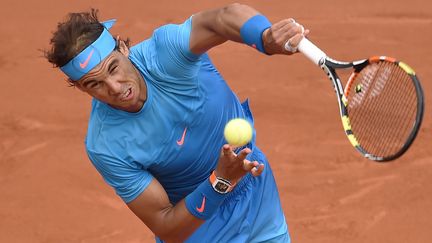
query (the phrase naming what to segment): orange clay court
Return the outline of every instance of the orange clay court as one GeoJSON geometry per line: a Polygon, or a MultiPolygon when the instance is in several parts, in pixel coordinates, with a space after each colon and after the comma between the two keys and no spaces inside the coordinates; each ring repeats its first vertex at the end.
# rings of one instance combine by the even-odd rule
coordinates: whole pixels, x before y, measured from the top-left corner
{"type": "MultiPolygon", "coordinates": [[[[340,60],[354,60],[376,55],[389,55],[404,61],[414,68],[422,82],[426,100],[425,114],[421,130],[411,149],[395,162],[380,164],[364,159],[352,147],[343,132],[333,89],[324,74],[302,55],[267,57],[241,44],[226,43],[210,51],[212,59],[230,85],[242,99],[249,97],[256,122],[258,144],[267,155],[274,169],[293,242],[302,243],[386,243],[432,243],[432,106],[429,102],[432,98],[432,2],[427,0],[304,1],[240,1],[249,4],[264,13],[272,21],[293,17],[312,31],[309,37],[329,55],[340,60]]],[[[0,210],[0,242],[153,242],[152,233],[132,213],[105,183],[88,160],[84,148],[84,143],[91,98],[77,90],[67,87],[63,74],[53,68],[42,56],[40,49],[48,48],[49,39],[57,24],[68,12],[89,10],[91,6],[99,9],[101,19],[118,18],[112,33],[131,38],[133,44],[147,38],[154,28],[169,22],[179,23],[192,14],[204,9],[222,6],[232,1],[137,1],[92,0],[88,1],[24,1],[2,0],[0,11],[3,20],[0,24],[0,210]]]]}

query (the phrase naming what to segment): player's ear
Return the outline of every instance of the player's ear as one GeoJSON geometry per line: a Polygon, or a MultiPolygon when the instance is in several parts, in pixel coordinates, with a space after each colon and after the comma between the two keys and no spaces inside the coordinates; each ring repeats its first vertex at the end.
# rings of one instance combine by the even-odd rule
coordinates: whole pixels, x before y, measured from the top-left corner
{"type": "Polygon", "coordinates": [[[120,39],[120,36],[117,36],[116,39],[118,47],[118,49],[120,52],[121,53],[127,57],[129,56],[129,49],[124,41],[120,39]]]}

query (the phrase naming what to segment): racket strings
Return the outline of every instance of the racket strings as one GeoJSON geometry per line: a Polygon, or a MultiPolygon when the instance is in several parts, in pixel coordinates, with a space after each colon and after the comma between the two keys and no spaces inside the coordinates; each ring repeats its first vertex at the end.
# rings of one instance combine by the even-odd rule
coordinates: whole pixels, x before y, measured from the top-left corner
{"type": "MultiPolygon", "coordinates": [[[[396,119],[399,117],[395,117],[393,121],[396,124],[391,124],[388,130],[381,127],[378,131],[374,131],[377,136],[373,140],[377,142],[376,148],[381,148],[383,149],[382,153],[385,154],[389,153],[388,149],[389,150],[393,148],[397,150],[397,149],[403,145],[397,143],[393,140],[398,136],[388,137],[392,134],[396,135],[401,133],[400,132],[404,130],[402,129],[395,130],[390,128],[401,128],[401,124],[396,121],[401,121],[401,119],[396,119]]],[[[387,115],[388,111],[394,111],[397,104],[398,99],[392,99],[388,100],[388,95],[386,99],[382,99],[381,109],[387,109],[382,111],[385,112],[384,117],[388,119],[392,119],[387,115]]],[[[390,79],[388,80],[396,79],[400,79],[399,75],[395,74],[391,77],[386,73],[383,78],[383,75],[379,75],[376,81],[377,85],[374,93],[373,89],[371,92],[371,96],[375,96],[377,93],[376,91],[383,88],[378,84],[382,84],[382,80],[381,82],[380,79],[390,79]]],[[[371,124],[377,124],[378,121],[380,125],[381,124],[385,124],[389,127],[388,121],[382,121],[383,116],[379,116],[379,114],[376,115],[372,121],[367,121],[371,124]]],[[[390,88],[387,92],[393,93],[400,89],[400,87],[394,86],[389,86],[390,88]]],[[[406,99],[399,94],[398,98],[402,100],[406,99]]]]}
{"type": "MultiPolygon", "coordinates": [[[[408,137],[412,127],[410,126],[409,122],[410,120],[413,122],[410,124],[414,124],[415,118],[415,113],[416,109],[406,109],[405,112],[406,116],[398,117],[398,122],[395,126],[396,128],[400,128],[397,134],[396,132],[394,138],[395,150],[403,146],[406,139],[408,137]],[[406,117],[411,118],[405,121],[406,117]]],[[[401,108],[409,107],[416,108],[416,99],[410,99],[410,97],[415,97],[415,89],[411,89],[405,86],[412,80],[407,80],[407,82],[402,83],[403,88],[402,86],[401,90],[407,90],[401,94],[404,95],[398,99],[406,102],[406,106],[402,106],[401,108]]],[[[403,78],[406,72],[401,71],[397,73],[401,76],[396,78],[403,78]]]]}
{"type": "MultiPolygon", "coordinates": [[[[383,154],[387,154],[393,151],[389,151],[389,150],[398,149],[396,148],[403,146],[400,142],[404,142],[403,141],[395,141],[395,139],[401,136],[396,136],[404,129],[384,129],[381,137],[380,142],[377,147],[379,148],[383,147],[383,154]]],[[[382,101],[387,103],[387,108],[390,109],[394,109],[395,105],[397,105],[397,99],[391,99],[387,98],[387,100],[385,99],[382,101]]],[[[397,121],[401,121],[404,119],[397,119],[395,116],[392,122],[396,123],[391,127],[397,128],[400,128],[401,126],[400,122],[397,121]]],[[[389,80],[398,80],[402,77],[400,77],[400,72],[396,72],[389,77],[389,80]]],[[[389,90],[388,92],[394,93],[398,91],[400,87],[395,86],[389,86],[389,90]]],[[[399,97],[399,99],[404,99],[404,97],[399,97]]],[[[392,152],[396,152],[398,151],[394,151],[392,152]]],[[[379,115],[378,118],[380,118],[379,115]]],[[[389,119],[391,118],[390,116],[389,119]]]]}
{"type": "Polygon", "coordinates": [[[370,64],[364,68],[354,80],[349,93],[348,94],[348,107],[347,107],[353,133],[363,148],[369,153],[379,156],[385,157],[393,155],[402,149],[410,134],[416,119],[417,107],[417,99],[415,87],[409,75],[395,64],[390,62],[379,62],[370,64]]]}
{"type": "MultiPolygon", "coordinates": [[[[384,133],[382,136],[381,142],[378,146],[378,148],[383,148],[383,154],[393,154],[397,152],[404,144],[409,134],[410,130],[406,123],[405,117],[409,117],[409,113],[410,109],[405,109],[405,106],[399,105],[401,101],[409,101],[410,92],[399,92],[395,99],[387,101],[389,110],[395,113],[385,117],[389,120],[387,126],[393,129],[383,129],[384,133]],[[402,110],[400,112],[398,108],[402,110]]],[[[404,87],[404,83],[400,83],[402,87],[394,85],[395,86],[390,86],[389,92],[394,93],[401,90],[408,90],[404,87]]],[[[395,80],[399,80],[403,79],[404,72],[399,70],[391,77],[390,81],[395,80]]]]}
{"type": "MultiPolygon", "coordinates": [[[[393,119],[395,129],[386,129],[385,131],[386,133],[382,136],[381,143],[376,147],[383,148],[383,154],[393,154],[397,152],[405,143],[406,139],[409,135],[410,130],[409,124],[405,121],[406,117],[414,117],[409,114],[412,113],[413,109],[405,109],[404,113],[397,111],[396,115],[393,119]]],[[[399,101],[410,101],[409,97],[416,94],[410,94],[410,92],[402,92],[398,98],[391,101],[389,105],[389,109],[404,108],[398,105],[399,101]]],[[[409,82],[400,83],[402,87],[392,86],[389,92],[396,92],[395,88],[401,88],[397,90],[405,90],[410,91],[402,84],[406,84],[409,82]]],[[[396,72],[394,77],[391,78],[397,80],[403,79],[404,71],[396,72]]],[[[407,107],[411,107],[409,103],[406,103],[407,107]]]]}

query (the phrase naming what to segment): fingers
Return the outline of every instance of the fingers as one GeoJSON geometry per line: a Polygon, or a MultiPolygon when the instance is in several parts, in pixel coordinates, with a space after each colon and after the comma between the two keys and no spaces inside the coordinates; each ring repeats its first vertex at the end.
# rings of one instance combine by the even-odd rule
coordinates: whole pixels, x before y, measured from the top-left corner
{"type": "Polygon", "coordinates": [[[261,175],[263,171],[265,166],[263,165],[265,164],[259,164],[259,166],[255,167],[251,170],[251,174],[256,177],[257,176],[261,175]]]}
{"type": "Polygon", "coordinates": [[[250,161],[245,158],[252,152],[250,148],[243,148],[237,155],[233,150],[233,149],[230,145],[226,144],[222,147],[221,158],[218,165],[218,172],[223,178],[237,180],[238,176],[242,177],[246,173],[250,172],[254,176],[259,176],[264,169],[264,165],[256,161],[250,161]]]}
{"type": "Polygon", "coordinates": [[[283,47],[285,51],[288,51],[289,53],[293,53],[297,52],[297,47],[300,42],[304,36],[306,36],[309,32],[309,30],[305,29],[303,25],[297,23],[294,19],[291,18],[287,20],[291,21],[290,22],[290,29],[287,31],[288,33],[286,38],[288,38],[285,43],[283,47]]]}
{"type": "Polygon", "coordinates": [[[273,36],[273,38],[276,42],[280,41],[284,43],[286,40],[294,36],[299,31],[298,24],[292,19],[286,19],[276,23],[271,27],[273,36]]]}
{"type": "Polygon", "coordinates": [[[256,161],[252,161],[244,160],[244,170],[249,172],[254,176],[258,176],[263,172],[264,168],[264,164],[260,164],[260,163],[256,161]]]}
{"type": "Polygon", "coordinates": [[[278,22],[272,25],[272,30],[274,31],[278,31],[282,29],[283,28],[289,27],[293,27],[295,24],[296,23],[294,19],[290,18],[286,19],[285,19],[278,22]]]}
{"type": "Polygon", "coordinates": [[[296,34],[287,40],[284,46],[284,49],[289,52],[292,53],[293,53],[297,52],[297,48],[302,38],[309,33],[309,30],[305,30],[303,26],[297,23],[295,23],[296,25],[295,30],[296,28],[296,34]]]}
{"type": "Polygon", "coordinates": [[[275,23],[268,29],[263,33],[263,43],[266,51],[268,55],[279,54],[285,54],[290,55],[297,52],[297,47],[302,38],[308,34],[309,30],[305,29],[303,25],[298,24],[294,19],[290,18],[288,19],[284,19],[280,21],[275,23]]]}
{"type": "Polygon", "coordinates": [[[251,153],[251,150],[248,148],[244,148],[246,149],[241,150],[239,154],[237,156],[238,159],[241,160],[245,160],[247,156],[247,155],[251,153]]]}
{"type": "Polygon", "coordinates": [[[259,163],[257,161],[253,161],[245,160],[242,162],[244,163],[243,167],[245,171],[252,171],[255,167],[259,166],[259,163]]]}
{"type": "Polygon", "coordinates": [[[298,51],[298,46],[300,42],[303,37],[302,35],[295,35],[295,36],[291,38],[285,43],[284,48],[287,51],[291,53],[294,53],[298,51]]]}
{"type": "Polygon", "coordinates": [[[234,153],[230,145],[228,144],[224,144],[226,145],[223,145],[222,151],[222,155],[224,156],[228,156],[232,155],[230,156],[234,155],[234,153]]]}

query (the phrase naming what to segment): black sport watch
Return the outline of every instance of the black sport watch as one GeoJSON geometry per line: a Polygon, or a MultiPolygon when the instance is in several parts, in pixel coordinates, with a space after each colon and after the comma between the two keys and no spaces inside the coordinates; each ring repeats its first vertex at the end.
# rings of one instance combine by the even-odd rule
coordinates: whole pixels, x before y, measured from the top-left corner
{"type": "Polygon", "coordinates": [[[235,185],[234,185],[226,179],[219,177],[216,176],[214,171],[213,171],[209,179],[212,186],[215,191],[222,194],[225,194],[229,192],[233,189],[235,185]]]}

